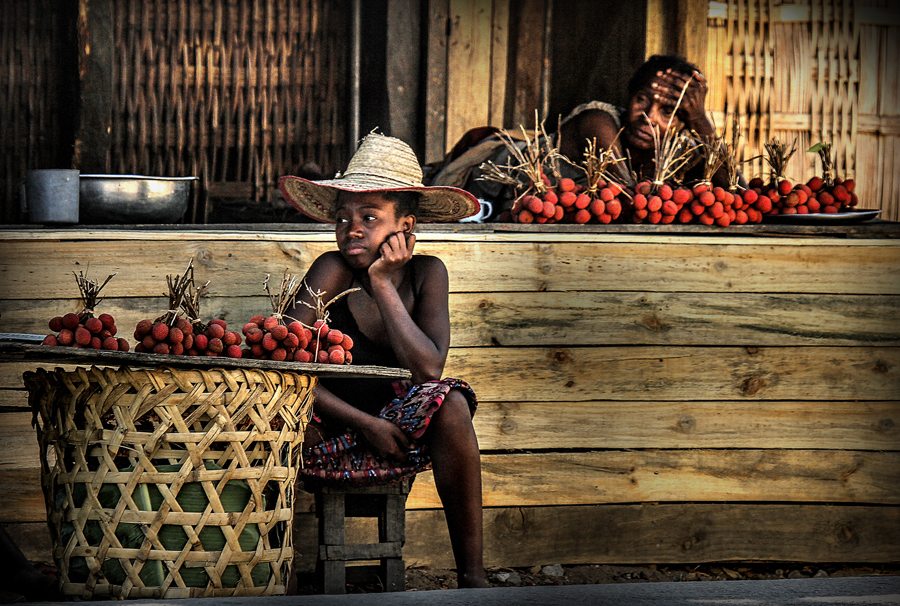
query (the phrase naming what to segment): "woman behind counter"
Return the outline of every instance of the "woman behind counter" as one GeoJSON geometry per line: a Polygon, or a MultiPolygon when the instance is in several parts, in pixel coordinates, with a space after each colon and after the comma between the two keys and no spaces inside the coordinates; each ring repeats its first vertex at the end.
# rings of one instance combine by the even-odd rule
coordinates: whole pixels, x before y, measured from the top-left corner
{"type": "Polygon", "coordinates": [[[691,130],[701,137],[715,136],[715,128],[707,115],[705,101],[708,88],[706,79],[695,66],[680,57],[672,55],[654,55],[635,72],[628,84],[628,102],[626,108],[618,108],[607,103],[594,101],[578,106],[561,122],[558,138],[561,153],[576,162],[583,158],[587,141],[596,138],[599,147],[605,149],[615,146],[622,156],[630,155],[632,167],[639,176],[645,178],[652,176],[655,157],[652,129],[657,127],[660,137],[670,128],[691,130]],[[678,101],[686,84],[687,88],[679,105],[678,101]]]}
{"type": "MultiPolygon", "coordinates": [[[[560,152],[572,162],[580,164],[583,160],[588,141],[597,140],[598,148],[607,149],[615,147],[622,157],[630,157],[632,169],[642,178],[653,177],[655,154],[652,128],[657,128],[661,136],[670,128],[691,130],[701,137],[715,136],[715,128],[707,114],[705,103],[708,88],[706,78],[694,65],[675,55],[654,55],[638,68],[628,83],[628,103],[623,109],[602,101],[591,101],[578,106],[560,122],[559,132],[550,136],[560,152]],[[679,99],[686,84],[687,89],[679,104],[679,99]]],[[[431,181],[432,185],[461,187],[477,197],[493,202],[494,218],[508,208],[514,196],[510,196],[506,185],[484,179],[480,165],[488,159],[500,167],[510,162],[510,155],[500,138],[493,134],[499,129],[484,129],[471,130],[468,134],[479,134],[482,138],[476,141],[463,140],[454,149],[456,156],[441,166],[431,181]],[[461,152],[463,142],[468,150],[461,152]]],[[[564,176],[583,182],[585,175],[580,169],[561,163],[560,168],[564,176]]],[[[725,169],[721,169],[713,176],[712,183],[722,186],[728,185],[725,169]]]]}

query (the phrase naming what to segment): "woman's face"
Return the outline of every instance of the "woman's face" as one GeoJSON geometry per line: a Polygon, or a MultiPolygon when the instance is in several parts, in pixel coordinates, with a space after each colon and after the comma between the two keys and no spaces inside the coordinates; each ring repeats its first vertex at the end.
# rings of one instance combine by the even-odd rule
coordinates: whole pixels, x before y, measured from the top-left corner
{"type": "Polygon", "coordinates": [[[340,192],[337,204],[335,234],[340,253],[351,266],[357,268],[367,268],[381,256],[380,247],[394,233],[411,231],[415,224],[415,216],[398,217],[396,203],[386,199],[377,192],[362,192],[358,193],[340,192]]]}
{"type": "Polygon", "coordinates": [[[655,78],[640,90],[630,99],[627,109],[627,123],[624,134],[628,146],[634,148],[642,150],[652,150],[654,146],[652,127],[657,128],[661,138],[669,127],[671,119],[671,126],[676,128],[680,125],[680,121],[674,117],[675,106],[667,100],[662,100],[655,97],[656,91],[651,87],[656,80],[655,78]]]}

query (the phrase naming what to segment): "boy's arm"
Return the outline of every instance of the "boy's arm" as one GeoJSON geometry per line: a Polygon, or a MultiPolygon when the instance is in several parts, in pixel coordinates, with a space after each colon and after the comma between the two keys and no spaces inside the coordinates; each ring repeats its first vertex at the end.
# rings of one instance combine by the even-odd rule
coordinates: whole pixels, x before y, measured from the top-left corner
{"type": "MultiPolygon", "coordinates": [[[[403,450],[409,447],[408,439],[399,428],[387,421],[369,414],[343,401],[321,385],[317,385],[314,390],[316,412],[331,421],[357,430],[378,455],[397,461],[404,460],[403,450]]],[[[326,291],[326,299],[344,291],[350,282],[349,271],[338,253],[326,253],[316,259],[309,269],[305,277],[306,282],[313,291],[326,291]]],[[[288,315],[312,327],[316,319],[314,310],[299,302],[288,315]]],[[[304,286],[297,297],[312,304],[312,299],[304,286]]]]}
{"type": "Polygon", "coordinates": [[[298,291],[296,305],[288,311],[287,315],[302,322],[308,326],[313,326],[316,320],[315,302],[307,289],[307,285],[313,292],[321,291],[325,292],[324,298],[326,302],[331,298],[346,289],[351,280],[350,271],[337,252],[326,252],[315,259],[304,277],[304,283],[298,291]],[[314,307],[303,305],[303,301],[314,307]]]}
{"type": "Polygon", "coordinates": [[[369,270],[373,297],[378,305],[381,316],[395,353],[402,366],[410,369],[414,384],[441,378],[449,347],[450,333],[448,299],[449,281],[445,265],[435,257],[423,256],[418,259],[417,271],[422,283],[416,304],[416,318],[411,317],[390,277],[392,268],[400,267],[407,262],[412,262],[412,252],[415,242],[414,234],[394,234],[383,246],[382,262],[376,262],[369,270]]]}

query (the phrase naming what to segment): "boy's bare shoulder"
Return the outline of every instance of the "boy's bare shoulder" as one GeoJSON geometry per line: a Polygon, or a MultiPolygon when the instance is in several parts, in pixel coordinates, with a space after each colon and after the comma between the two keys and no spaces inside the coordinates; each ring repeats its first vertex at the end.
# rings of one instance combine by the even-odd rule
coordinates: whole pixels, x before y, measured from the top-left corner
{"type": "Polygon", "coordinates": [[[315,281],[340,282],[346,281],[352,279],[352,271],[350,267],[338,251],[327,251],[316,258],[307,273],[307,278],[315,281]]]}
{"type": "Polygon", "coordinates": [[[438,257],[430,255],[417,254],[413,257],[416,261],[416,270],[429,273],[433,272],[447,273],[446,267],[442,260],[438,257]]]}

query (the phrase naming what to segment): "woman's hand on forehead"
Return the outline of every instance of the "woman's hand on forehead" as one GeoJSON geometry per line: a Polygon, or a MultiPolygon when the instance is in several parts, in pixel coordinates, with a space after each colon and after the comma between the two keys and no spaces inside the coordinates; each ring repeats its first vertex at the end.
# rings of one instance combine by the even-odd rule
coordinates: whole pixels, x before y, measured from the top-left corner
{"type": "Polygon", "coordinates": [[[654,97],[662,103],[670,103],[673,107],[681,100],[678,110],[679,118],[689,127],[696,128],[697,124],[709,121],[706,115],[705,100],[708,88],[706,79],[700,72],[695,70],[692,74],[684,74],[668,69],[657,73],[650,86],[654,93],[654,97]]]}

